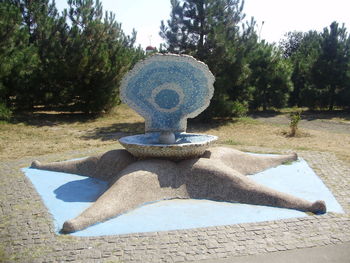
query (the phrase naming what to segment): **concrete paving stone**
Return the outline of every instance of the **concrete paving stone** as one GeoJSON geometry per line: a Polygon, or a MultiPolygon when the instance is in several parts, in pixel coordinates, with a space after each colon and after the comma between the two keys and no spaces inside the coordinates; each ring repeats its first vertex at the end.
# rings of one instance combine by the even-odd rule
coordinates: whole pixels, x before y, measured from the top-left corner
{"type": "Polygon", "coordinates": [[[225,237],[221,237],[217,239],[217,242],[220,244],[224,244],[228,242],[230,241],[228,241],[229,239],[225,237]]]}
{"type": "Polygon", "coordinates": [[[172,257],[173,262],[184,262],[185,261],[185,257],[181,256],[174,256],[176,257],[172,257]]]}
{"type": "Polygon", "coordinates": [[[174,252],[174,253],[178,251],[178,246],[172,246],[174,247],[169,247],[168,250],[170,252],[174,252]]]}
{"type": "Polygon", "coordinates": [[[276,248],[278,251],[284,251],[288,249],[286,247],[281,245],[277,245],[276,248]]]}
{"type": "Polygon", "coordinates": [[[113,255],[116,256],[122,256],[123,255],[123,251],[121,250],[115,250],[114,252],[113,250],[113,255]]]}
{"type": "Polygon", "coordinates": [[[194,261],[195,260],[195,256],[191,255],[189,255],[185,257],[185,260],[188,261],[194,261]]]}
{"type": "Polygon", "coordinates": [[[217,253],[226,253],[227,252],[226,248],[217,248],[213,250],[217,253]]]}
{"type": "Polygon", "coordinates": [[[275,252],[279,250],[275,247],[268,247],[267,246],[266,251],[271,252],[275,252]]]}

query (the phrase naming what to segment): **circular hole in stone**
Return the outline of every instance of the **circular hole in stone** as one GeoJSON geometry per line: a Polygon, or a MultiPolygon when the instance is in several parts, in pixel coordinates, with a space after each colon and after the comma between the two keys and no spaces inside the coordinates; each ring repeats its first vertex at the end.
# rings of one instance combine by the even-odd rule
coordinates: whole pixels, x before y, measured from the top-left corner
{"type": "Polygon", "coordinates": [[[163,89],[156,94],[155,98],[155,102],[160,108],[169,110],[174,108],[179,104],[180,100],[179,94],[174,90],[170,89],[163,89]]]}

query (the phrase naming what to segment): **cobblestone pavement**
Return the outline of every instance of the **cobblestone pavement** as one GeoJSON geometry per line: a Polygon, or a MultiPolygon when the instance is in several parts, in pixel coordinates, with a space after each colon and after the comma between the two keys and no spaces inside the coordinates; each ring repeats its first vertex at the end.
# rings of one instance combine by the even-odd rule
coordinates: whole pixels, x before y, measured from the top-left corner
{"type": "Polygon", "coordinates": [[[106,149],[95,149],[84,152],[71,152],[67,153],[28,158],[0,164],[0,262],[67,262],[71,261],[78,262],[178,262],[224,258],[247,255],[253,255],[278,251],[282,251],[350,242],[350,166],[340,161],[332,153],[316,152],[299,152],[300,156],[307,160],[309,164],[328,187],[344,209],[345,214],[328,213],[324,215],[311,215],[307,217],[255,223],[202,228],[187,230],[95,237],[74,237],[66,235],[56,235],[51,217],[36,191],[20,170],[23,167],[28,167],[33,159],[38,159],[45,162],[75,158],[81,156],[87,156],[106,149]]]}

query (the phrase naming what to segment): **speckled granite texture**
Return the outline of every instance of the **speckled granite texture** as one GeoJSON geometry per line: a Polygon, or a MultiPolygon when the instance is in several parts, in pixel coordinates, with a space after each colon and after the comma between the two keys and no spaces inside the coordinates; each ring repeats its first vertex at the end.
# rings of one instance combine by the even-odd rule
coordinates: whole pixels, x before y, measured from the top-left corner
{"type": "Polygon", "coordinates": [[[158,158],[176,160],[186,159],[198,157],[202,155],[209,146],[212,143],[217,140],[217,136],[201,134],[181,133],[175,133],[175,144],[160,144],[159,139],[160,133],[148,133],[144,134],[124,137],[118,140],[132,155],[141,158],[158,158]]]}

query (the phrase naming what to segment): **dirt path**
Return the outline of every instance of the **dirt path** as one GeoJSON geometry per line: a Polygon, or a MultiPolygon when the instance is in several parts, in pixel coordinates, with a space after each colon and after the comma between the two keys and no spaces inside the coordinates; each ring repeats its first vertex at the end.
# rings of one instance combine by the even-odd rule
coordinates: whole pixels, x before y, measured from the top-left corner
{"type": "MultiPolygon", "coordinates": [[[[339,119],[339,116],[330,115],[322,114],[304,114],[298,126],[302,128],[314,130],[325,131],[335,133],[350,134],[350,115],[342,115],[339,119]]],[[[289,115],[283,114],[277,114],[279,115],[274,114],[258,113],[259,114],[254,114],[249,117],[253,117],[252,118],[265,123],[275,124],[280,125],[284,125],[288,126],[290,122],[289,115]]]]}

